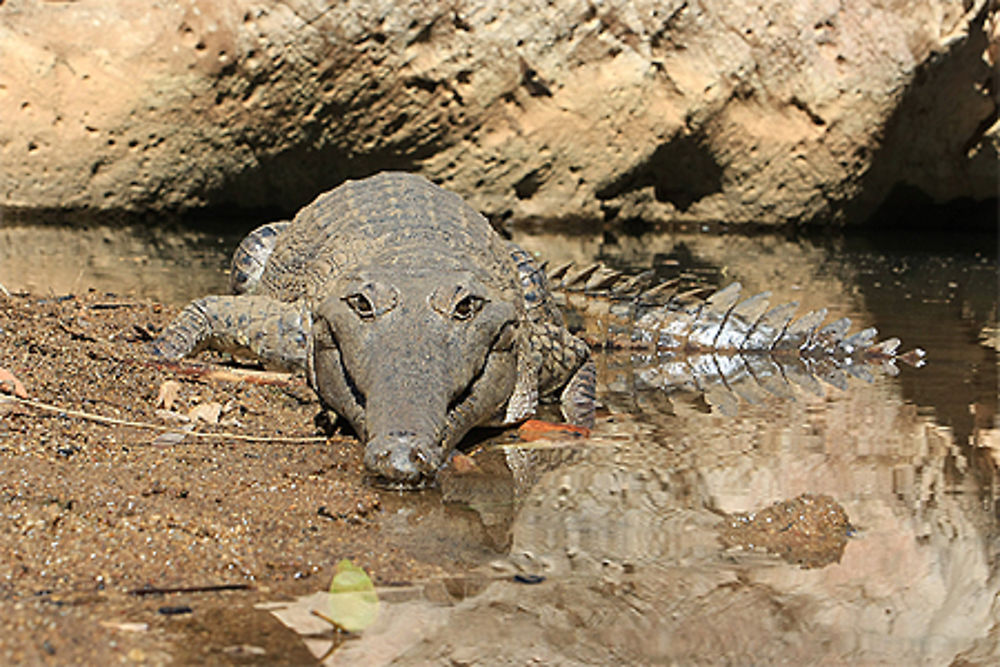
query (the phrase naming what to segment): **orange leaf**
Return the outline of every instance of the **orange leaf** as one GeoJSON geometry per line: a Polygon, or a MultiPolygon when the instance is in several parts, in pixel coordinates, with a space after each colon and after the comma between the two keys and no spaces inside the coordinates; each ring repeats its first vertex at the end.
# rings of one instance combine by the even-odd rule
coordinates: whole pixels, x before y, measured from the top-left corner
{"type": "Polygon", "coordinates": [[[528,420],[519,427],[518,434],[520,439],[528,442],[544,438],[557,438],[561,437],[578,438],[585,438],[590,436],[590,429],[569,424],[547,422],[539,420],[528,420]]]}

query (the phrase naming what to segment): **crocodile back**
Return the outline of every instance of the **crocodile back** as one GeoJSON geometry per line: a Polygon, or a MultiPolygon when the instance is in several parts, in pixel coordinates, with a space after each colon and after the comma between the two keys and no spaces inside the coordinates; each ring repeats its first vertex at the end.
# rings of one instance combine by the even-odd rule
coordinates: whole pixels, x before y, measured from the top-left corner
{"type": "Polygon", "coordinates": [[[413,273],[452,270],[472,272],[481,282],[501,289],[513,299],[519,299],[518,275],[506,243],[492,228],[486,219],[457,196],[416,175],[397,172],[389,172],[358,181],[349,181],[321,196],[300,211],[278,240],[254,292],[284,301],[293,301],[323,294],[328,282],[358,268],[377,266],[413,273]]]}

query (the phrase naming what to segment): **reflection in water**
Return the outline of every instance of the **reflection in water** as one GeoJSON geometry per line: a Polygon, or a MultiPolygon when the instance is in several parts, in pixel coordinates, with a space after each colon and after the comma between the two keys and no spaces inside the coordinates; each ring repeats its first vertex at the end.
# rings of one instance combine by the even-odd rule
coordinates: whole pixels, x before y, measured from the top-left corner
{"type": "MultiPolygon", "coordinates": [[[[508,448],[514,477],[531,481],[526,490],[513,483],[509,556],[489,571],[540,575],[543,581],[532,587],[508,578],[491,582],[480,595],[442,605],[411,599],[405,616],[391,616],[362,640],[345,645],[334,658],[343,663],[365,658],[376,644],[405,664],[444,659],[489,662],[501,644],[505,660],[547,662],[678,661],[787,662],[994,662],[1000,659],[1000,582],[997,577],[997,451],[986,448],[996,441],[996,355],[973,334],[996,323],[995,259],[970,253],[952,258],[952,300],[937,300],[921,289],[924,273],[886,269],[907,293],[873,311],[859,308],[868,291],[850,288],[859,271],[849,257],[833,258],[817,246],[761,239],[688,238],[683,252],[756,289],[786,289],[810,308],[825,307],[929,350],[928,367],[836,389],[743,407],[735,420],[718,415],[697,395],[668,397],[637,382],[629,359],[601,357],[601,393],[612,413],[586,447],[567,447],[531,457],[532,475],[523,471],[524,450],[508,448]],[[724,548],[717,531],[720,513],[750,512],[803,494],[822,494],[834,500],[854,527],[841,555],[823,567],[805,570],[758,550],[724,548]],[[959,296],[986,275],[993,287],[963,301],[959,296]],[[402,625],[415,633],[409,641],[393,641],[402,625]]],[[[540,243],[532,248],[564,253],[554,261],[603,258],[629,266],[628,256],[670,260],[678,238],[650,238],[613,247],[590,237],[540,243]]]]}
{"type": "Polygon", "coordinates": [[[948,488],[944,473],[955,450],[950,433],[900,400],[898,385],[888,380],[824,398],[810,397],[732,419],[679,406],[676,414],[638,422],[618,414],[608,418],[588,445],[554,450],[542,473],[518,501],[511,526],[511,555],[485,572],[486,588],[474,597],[449,600],[408,599],[398,615],[391,612],[362,639],[342,646],[333,664],[348,664],[394,647],[393,656],[405,665],[445,659],[489,662],[501,644],[505,660],[607,663],[702,659],[744,662],[949,662],[959,655],[989,656],[995,645],[999,583],[993,570],[995,524],[977,500],[948,488]],[[719,512],[743,512],[806,493],[834,497],[855,528],[840,558],[816,569],[805,569],[758,550],[724,548],[718,534],[719,512]],[[537,575],[541,582],[530,586],[510,578],[517,573],[537,575]],[[399,640],[401,626],[411,633],[406,641],[399,640]]]}
{"type": "MultiPolygon", "coordinates": [[[[661,275],[690,270],[719,286],[738,279],[749,293],[770,289],[776,301],[799,300],[803,311],[827,307],[830,319],[846,316],[928,351],[928,366],[820,393],[796,392],[792,400],[771,396],[727,419],[696,393],[667,395],[640,378],[643,360],[620,354],[598,356],[606,415],[587,444],[514,446],[505,435],[474,453],[475,469],[442,480],[441,495],[384,496],[382,530],[411,537],[413,557],[433,563],[443,551],[469,569],[444,580],[380,591],[384,613],[362,637],[344,642],[328,660],[343,663],[397,658],[401,663],[526,661],[608,663],[613,661],[802,662],[1000,662],[1000,601],[997,394],[997,297],[995,239],[975,249],[909,248],[849,239],[793,242],[776,236],[738,237],[672,233],[637,237],[517,235],[516,241],[556,263],[601,259],[618,268],[654,269],[661,275]],[[809,496],[829,497],[852,527],[838,559],[808,570],[761,549],[719,540],[721,519],[809,496]]],[[[44,294],[95,289],[146,295],[175,303],[223,289],[227,242],[190,232],[180,235],[93,228],[82,235],[58,228],[0,228],[0,284],[44,294]]]]}
{"type": "Polygon", "coordinates": [[[127,296],[148,297],[170,303],[181,303],[211,293],[220,293],[228,284],[229,255],[239,238],[204,234],[188,230],[98,225],[85,228],[0,223],[0,283],[13,292],[26,291],[41,296],[79,294],[91,289],[127,296]]]}
{"type": "MultiPolygon", "coordinates": [[[[737,282],[693,300],[679,295],[680,285],[663,294],[664,283],[631,299],[616,298],[613,290],[590,294],[572,292],[568,300],[573,320],[579,321],[578,334],[595,349],[626,349],[632,351],[621,371],[633,393],[640,388],[669,393],[685,390],[701,392],[709,404],[730,416],[736,415],[741,400],[755,405],[770,396],[793,398],[797,387],[822,396],[821,382],[846,390],[851,377],[871,382],[877,371],[897,375],[896,360],[916,366],[923,365],[923,349],[898,354],[899,339],[893,338],[878,342],[876,329],[855,330],[849,317],[826,323],[825,308],[796,317],[797,303],[789,302],[772,307],[767,292],[747,298],[741,296],[741,285],[737,282]],[[651,303],[650,291],[658,292],[658,303],[651,303]]],[[[610,279],[601,276],[601,285],[610,279]]],[[[602,361],[612,355],[601,355],[602,361]]]]}

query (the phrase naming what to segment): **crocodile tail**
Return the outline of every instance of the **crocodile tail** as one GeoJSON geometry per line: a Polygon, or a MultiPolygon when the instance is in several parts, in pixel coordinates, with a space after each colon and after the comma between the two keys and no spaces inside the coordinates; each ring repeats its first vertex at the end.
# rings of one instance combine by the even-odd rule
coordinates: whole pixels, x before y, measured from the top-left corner
{"type": "MultiPolygon", "coordinates": [[[[924,364],[925,352],[918,348],[901,354],[899,338],[878,339],[875,327],[851,333],[851,319],[844,317],[825,324],[827,310],[813,310],[795,320],[797,301],[771,306],[767,291],[744,299],[738,281],[706,295],[706,289],[678,280],[633,291],[634,278],[620,277],[615,283],[628,288],[595,290],[588,288],[603,269],[589,267],[584,271],[563,269],[557,285],[565,291],[565,303],[577,313],[578,334],[593,348],[632,350],[637,367],[636,376],[642,385],[668,391],[697,391],[725,414],[735,413],[740,400],[755,404],[768,395],[791,399],[798,389],[821,395],[821,382],[846,390],[850,376],[871,382],[875,371],[895,376],[897,360],[916,367],[924,364]]],[[[610,274],[604,273],[603,284],[610,283],[610,274]]]]}
{"type": "Polygon", "coordinates": [[[895,338],[878,341],[876,328],[870,328],[851,334],[851,319],[844,317],[824,325],[827,309],[814,310],[794,320],[799,303],[793,301],[770,307],[770,292],[763,292],[742,300],[742,286],[738,281],[716,291],[697,284],[692,276],[683,276],[649,286],[650,272],[630,276],[595,263],[578,270],[569,265],[550,271],[549,278],[560,293],[562,305],[575,314],[575,326],[591,347],[601,349],[682,350],[689,352],[792,352],[805,358],[864,358],[877,361],[902,359],[918,366],[925,353],[919,349],[903,354],[898,352],[900,341],[895,338]]]}

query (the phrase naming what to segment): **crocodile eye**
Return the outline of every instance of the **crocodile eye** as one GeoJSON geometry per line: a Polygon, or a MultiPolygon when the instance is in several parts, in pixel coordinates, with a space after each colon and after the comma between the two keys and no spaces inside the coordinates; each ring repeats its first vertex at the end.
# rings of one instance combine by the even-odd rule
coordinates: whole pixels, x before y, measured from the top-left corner
{"type": "Polygon", "coordinates": [[[375,309],[368,297],[361,293],[355,293],[344,297],[344,300],[351,309],[363,320],[369,320],[374,318],[375,314],[375,309]]]}
{"type": "Polygon", "coordinates": [[[486,299],[473,295],[467,295],[456,303],[452,312],[452,317],[457,320],[467,320],[474,316],[484,305],[486,299]]]}

